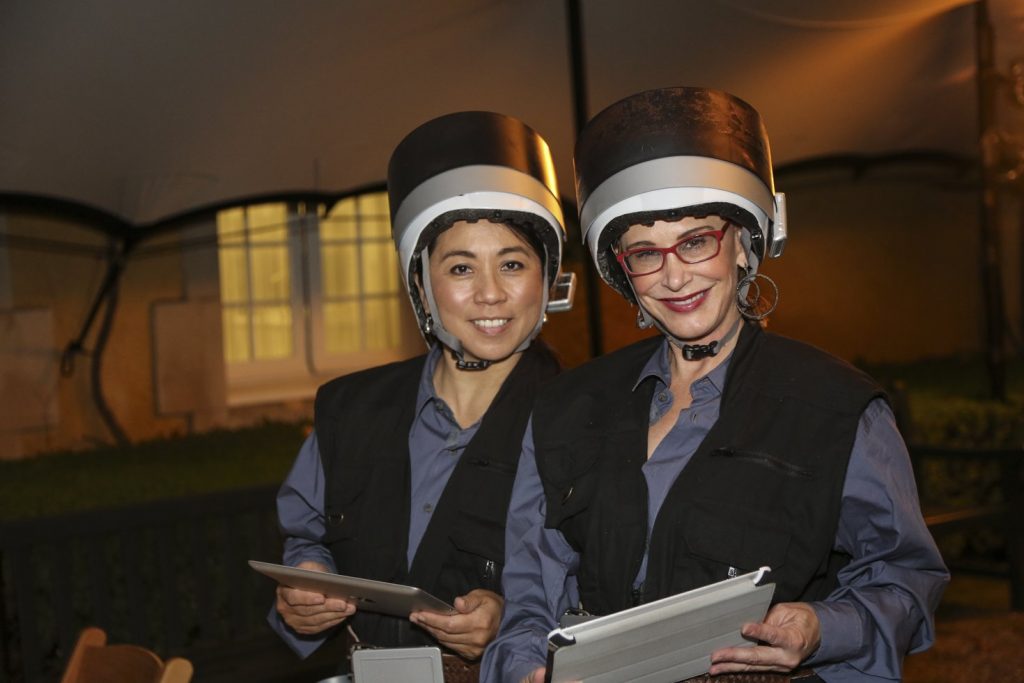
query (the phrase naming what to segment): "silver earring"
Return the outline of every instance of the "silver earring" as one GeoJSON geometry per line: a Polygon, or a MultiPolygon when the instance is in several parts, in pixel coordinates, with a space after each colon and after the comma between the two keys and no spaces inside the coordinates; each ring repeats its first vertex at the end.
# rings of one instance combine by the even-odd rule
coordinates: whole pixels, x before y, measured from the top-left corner
{"type": "Polygon", "coordinates": [[[779,286],[769,277],[761,273],[753,272],[753,268],[747,265],[745,275],[738,282],[736,288],[737,304],[742,316],[748,320],[761,321],[768,317],[777,307],[780,296],[779,286]],[[762,288],[762,283],[770,285],[772,292],[766,297],[762,288]]]}
{"type": "Polygon", "coordinates": [[[427,335],[432,335],[433,333],[434,322],[430,313],[426,314],[423,326],[424,334],[427,335]]]}

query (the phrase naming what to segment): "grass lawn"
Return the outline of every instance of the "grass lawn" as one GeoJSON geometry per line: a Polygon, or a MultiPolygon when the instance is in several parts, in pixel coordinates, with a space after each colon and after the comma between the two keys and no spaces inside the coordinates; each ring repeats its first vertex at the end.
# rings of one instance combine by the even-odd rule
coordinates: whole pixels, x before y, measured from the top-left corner
{"type": "MultiPolygon", "coordinates": [[[[237,488],[279,483],[287,472],[304,437],[304,426],[296,424],[268,423],[257,427],[145,442],[122,448],[100,448],[93,451],[49,454],[26,460],[0,463],[0,520],[43,516],[237,488]]],[[[988,376],[981,358],[921,361],[917,363],[866,367],[867,371],[888,386],[902,385],[913,421],[913,433],[908,440],[964,447],[1024,447],[1024,360],[1010,362],[1007,383],[1011,399],[1008,403],[987,400],[988,376]]]]}
{"type": "Polygon", "coordinates": [[[124,448],[109,447],[83,452],[55,453],[24,460],[0,462],[0,520],[44,516],[217,491],[278,483],[283,480],[304,438],[303,427],[296,424],[269,423],[256,427],[233,431],[223,431],[140,443],[124,448]]]}

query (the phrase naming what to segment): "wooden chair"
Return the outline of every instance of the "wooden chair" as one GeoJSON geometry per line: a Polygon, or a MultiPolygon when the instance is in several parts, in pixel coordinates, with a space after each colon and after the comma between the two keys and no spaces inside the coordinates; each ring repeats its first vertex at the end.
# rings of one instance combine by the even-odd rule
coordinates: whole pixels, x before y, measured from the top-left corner
{"type": "Polygon", "coordinates": [[[187,659],[171,658],[165,662],[150,650],[139,646],[127,644],[107,645],[107,634],[98,627],[88,627],[81,632],[60,683],[189,683],[193,673],[192,665],[187,659]]]}

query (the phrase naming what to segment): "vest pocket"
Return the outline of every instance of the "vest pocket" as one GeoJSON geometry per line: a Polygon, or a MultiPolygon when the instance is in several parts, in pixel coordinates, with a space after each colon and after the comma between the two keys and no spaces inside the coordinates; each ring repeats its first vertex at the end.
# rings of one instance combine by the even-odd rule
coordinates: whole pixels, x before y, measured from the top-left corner
{"type": "Polygon", "coordinates": [[[720,509],[716,511],[701,506],[695,507],[685,522],[682,531],[688,554],[701,560],[706,564],[710,561],[712,574],[720,579],[727,578],[730,573],[745,573],[766,565],[775,570],[784,564],[791,538],[789,531],[779,528],[761,517],[733,509],[720,509]]]}
{"type": "Polygon", "coordinates": [[[354,511],[350,507],[347,511],[341,509],[325,511],[325,530],[323,540],[324,544],[329,546],[334,543],[349,540],[356,536],[358,526],[356,522],[354,511]]]}
{"type": "Polygon", "coordinates": [[[501,594],[501,574],[503,569],[504,549],[504,524],[473,517],[463,516],[450,534],[453,550],[446,567],[443,571],[453,571],[463,577],[469,590],[476,588],[482,588],[501,594]]]}
{"type": "Polygon", "coordinates": [[[536,456],[544,487],[547,506],[546,527],[558,528],[562,523],[588,508],[598,487],[598,463],[603,443],[597,439],[587,438],[571,444],[557,444],[542,448],[538,446],[536,456]]]}
{"type": "Polygon", "coordinates": [[[735,462],[741,462],[762,467],[789,477],[801,479],[812,479],[815,475],[814,470],[790,462],[766,452],[750,450],[743,450],[731,448],[718,448],[711,453],[713,457],[728,457],[735,462]]]}

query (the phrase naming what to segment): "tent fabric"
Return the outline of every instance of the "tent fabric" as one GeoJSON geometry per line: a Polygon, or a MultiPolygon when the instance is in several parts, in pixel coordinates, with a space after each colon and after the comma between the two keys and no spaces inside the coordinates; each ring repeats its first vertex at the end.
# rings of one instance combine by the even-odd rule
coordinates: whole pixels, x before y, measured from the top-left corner
{"type": "MultiPolygon", "coordinates": [[[[517,116],[542,133],[552,146],[563,195],[572,197],[572,146],[576,133],[569,2],[549,0],[456,0],[417,2],[394,0],[218,0],[102,0],[5,0],[0,11],[0,194],[54,199],[83,205],[133,225],[152,225],[203,207],[289,193],[340,193],[382,182],[394,144],[421,122],[454,110],[483,109],[517,116]]],[[[579,1],[584,109],[590,116],[619,98],[643,89],[674,85],[702,85],[727,89],[752,103],[765,117],[777,165],[837,154],[888,154],[921,149],[956,156],[975,156],[978,140],[974,4],[963,0],[607,0],[579,1]]],[[[1011,0],[992,0],[993,23],[1002,27],[1001,49],[1024,51],[1024,12],[1011,0]]]]}

